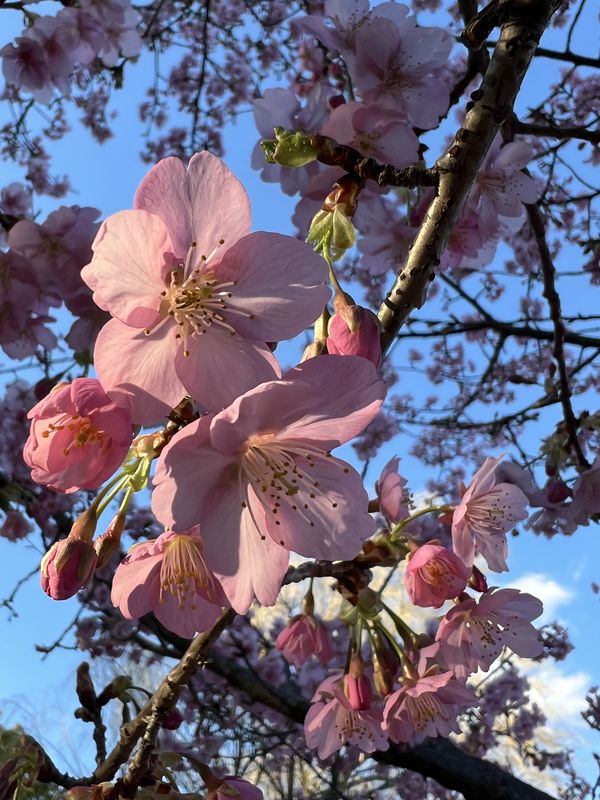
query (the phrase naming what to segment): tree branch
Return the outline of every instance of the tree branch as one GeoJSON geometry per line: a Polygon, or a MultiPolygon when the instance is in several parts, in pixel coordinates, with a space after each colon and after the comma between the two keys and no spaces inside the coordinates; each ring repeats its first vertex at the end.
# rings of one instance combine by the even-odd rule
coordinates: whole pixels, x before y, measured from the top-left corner
{"type": "Polygon", "coordinates": [[[472,95],[473,103],[467,112],[463,127],[459,129],[450,148],[436,163],[435,168],[440,176],[438,189],[409,253],[407,260],[379,311],[378,316],[383,329],[382,346],[387,349],[413,309],[422,306],[425,300],[427,286],[433,278],[451,232],[491,144],[501,125],[510,114],[524,75],[532,59],[538,42],[558,4],[558,0],[523,0],[513,3],[501,3],[506,9],[500,37],[479,90],[472,95]]]}

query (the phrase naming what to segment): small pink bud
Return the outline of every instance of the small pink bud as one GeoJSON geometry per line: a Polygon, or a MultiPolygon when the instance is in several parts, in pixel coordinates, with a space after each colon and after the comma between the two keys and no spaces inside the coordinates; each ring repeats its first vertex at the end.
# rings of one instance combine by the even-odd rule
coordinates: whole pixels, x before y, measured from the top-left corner
{"type": "Polygon", "coordinates": [[[177,730],[183,721],[183,716],[180,711],[175,708],[166,716],[162,723],[162,727],[167,730],[177,730]]]}
{"type": "Polygon", "coordinates": [[[56,600],[63,600],[71,597],[89,581],[95,569],[97,558],[93,545],[85,539],[70,536],[57,542],[53,545],[43,558],[41,564],[41,586],[46,594],[56,600]]]}
{"type": "Polygon", "coordinates": [[[370,680],[364,675],[363,670],[364,666],[362,658],[355,654],[351,659],[348,673],[344,677],[343,685],[345,694],[351,707],[355,710],[368,710],[371,706],[371,700],[372,696],[370,680]]]}
{"type": "Polygon", "coordinates": [[[343,313],[337,312],[330,318],[328,329],[327,349],[330,354],[345,355],[357,355],[367,359],[379,367],[381,360],[380,329],[375,314],[359,306],[355,305],[347,308],[343,313]]]}

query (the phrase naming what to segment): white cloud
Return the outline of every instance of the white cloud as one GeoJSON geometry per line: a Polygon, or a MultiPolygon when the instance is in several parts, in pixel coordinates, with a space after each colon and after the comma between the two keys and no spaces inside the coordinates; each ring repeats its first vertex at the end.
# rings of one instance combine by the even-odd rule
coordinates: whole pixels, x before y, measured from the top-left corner
{"type": "Polygon", "coordinates": [[[559,607],[569,604],[576,594],[570,589],[560,584],[544,573],[530,573],[517,578],[511,577],[508,581],[507,586],[529,593],[543,601],[544,609],[543,615],[533,622],[536,627],[555,620],[557,616],[556,612],[559,607]]]}

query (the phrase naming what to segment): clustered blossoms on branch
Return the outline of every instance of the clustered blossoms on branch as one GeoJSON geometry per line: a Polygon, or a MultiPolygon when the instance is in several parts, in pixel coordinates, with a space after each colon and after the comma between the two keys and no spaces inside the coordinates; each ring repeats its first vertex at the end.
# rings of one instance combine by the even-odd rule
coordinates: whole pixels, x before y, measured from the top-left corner
{"type": "MultiPolygon", "coordinates": [[[[52,513],[73,522],[70,532],[43,527],[47,552],[41,563],[41,587],[53,599],[67,599],[83,589],[91,606],[120,621],[126,637],[158,631],[168,654],[199,633],[209,640],[225,619],[234,619],[215,655],[245,670],[254,660],[264,688],[299,685],[312,700],[304,725],[306,746],[324,761],[348,746],[369,754],[395,743],[409,749],[426,739],[472,729],[479,701],[470,678],[503,656],[540,657],[544,648],[560,650],[559,636],[542,639],[531,623],[543,612],[540,600],[511,588],[489,587],[481,569],[508,571],[507,533],[520,521],[537,530],[560,519],[566,530],[596,515],[597,461],[590,469],[581,451],[579,476],[571,489],[559,476],[548,443],[548,485],[540,492],[527,472],[499,458],[486,458],[468,485],[446,485],[442,504],[417,508],[395,457],[384,468],[370,500],[360,474],[334,451],[350,441],[366,460],[393,434],[403,397],[385,395],[398,378],[385,357],[380,320],[346,293],[339,281],[356,277],[374,300],[389,272],[399,271],[436,194],[436,169],[426,170],[423,136],[447,116],[462,65],[447,29],[421,26],[402,3],[326,0],[290,21],[301,63],[289,89],[267,89],[260,98],[240,87],[236,101],[251,101],[262,141],[254,150],[253,165],[288,194],[301,194],[293,221],[310,245],[275,233],[251,233],[249,201],[241,184],[218,157],[203,149],[185,162],[170,155],[151,168],[136,192],[132,209],[113,214],[98,225],[96,209],[63,206],[41,223],[26,218],[33,206],[30,190],[16,181],[0,191],[1,259],[0,347],[20,359],[57,345],[49,310],[64,304],[77,319],[66,339],[85,375],[65,384],[49,371],[26,401],[32,426],[23,454],[34,481],[61,494],[52,513]],[[297,568],[310,582],[300,614],[292,616],[274,641],[246,631],[247,654],[239,625],[251,628],[252,604],[275,605],[286,580],[298,580],[290,553],[320,562],[297,568]],[[386,165],[385,175],[405,168],[424,177],[397,191],[349,172],[325,152],[337,142],[386,165]],[[327,621],[316,611],[313,585],[320,571],[337,575],[338,619],[327,621]],[[423,631],[385,589],[397,568],[411,605],[437,611],[423,631]],[[315,326],[300,364],[282,368],[276,347],[315,326]],[[135,494],[150,488],[153,514],[135,508],[135,494]],[[348,259],[335,270],[333,264],[357,242],[362,263],[348,259]],[[383,584],[371,583],[373,565],[390,570],[383,584]],[[110,508],[113,517],[100,536],[95,535],[110,508]],[[123,558],[121,544],[129,538],[136,543],[123,558]],[[92,346],[96,378],[87,377],[92,346]],[[543,509],[528,520],[528,504],[543,509]]],[[[138,13],[153,47],[175,30],[194,40],[202,22],[205,56],[211,42],[212,12],[226,34],[229,4],[206,4],[196,22],[180,29],[169,17],[176,3],[134,10],[128,0],[82,0],[52,16],[29,13],[25,33],[0,50],[9,100],[58,106],[76,85],[86,88],[108,69],[118,87],[125,64],[142,50],[138,13]]],[[[491,261],[499,242],[523,228],[525,205],[537,202],[542,185],[525,170],[536,150],[524,140],[507,141],[496,135],[436,264],[452,286],[491,261]]],[[[220,777],[188,752],[210,798],[261,797],[261,791],[237,776],[220,777]]],[[[61,197],[69,184],[49,177],[47,155],[35,139],[23,159],[32,189],[61,197]]],[[[183,720],[179,712],[165,713],[155,695],[139,753],[108,796],[126,786],[157,729],[176,730],[183,720]]],[[[169,76],[171,89],[194,98],[193,146],[207,123],[198,121],[208,56],[202,58],[200,91],[189,93],[196,64],[190,55],[169,76]]],[[[90,722],[107,698],[130,702],[131,682],[115,680],[98,698],[78,675],[78,694],[90,722]]],[[[106,88],[77,99],[97,139],[107,137],[106,88]]],[[[2,534],[16,540],[30,529],[9,502],[2,534]]],[[[159,128],[165,124],[166,105],[154,89],[143,113],[159,128]]],[[[174,131],[147,152],[183,152],[182,137],[174,131]]],[[[546,268],[544,290],[551,306],[556,360],[562,339],[546,268]]],[[[518,723],[528,732],[543,720],[539,709],[521,707],[518,723]]],[[[103,797],[106,786],[73,787],[68,797],[103,797]]],[[[286,13],[286,4],[273,3],[267,24],[274,28],[286,13]]],[[[449,371],[464,360],[459,346],[444,350],[449,371]]],[[[275,60],[276,34],[262,46],[266,66],[275,60]]],[[[158,794],[171,792],[160,767],[152,775],[158,794]]],[[[77,631],[94,655],[93,625],[77,631]]],[[[41,521],[49,504],[44,489],[39,489],[37,514],[41,521]]],[[[561,447],[578,449],[577,435],[564,433],[561,447]]],[[[224,84],[211,83],[205,93],[219,97],[224,84]]]]}

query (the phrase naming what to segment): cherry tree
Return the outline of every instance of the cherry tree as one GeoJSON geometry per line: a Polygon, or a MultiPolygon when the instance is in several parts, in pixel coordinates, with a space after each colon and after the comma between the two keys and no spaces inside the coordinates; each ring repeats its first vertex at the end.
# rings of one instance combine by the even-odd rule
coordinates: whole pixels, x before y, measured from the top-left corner
{"type": "MultiPolygon", "coordinates": [[[[0,48],[3,76],[0,146],[12,178],[0,189],[0,346],[10,364],[2,402],[0,534],[17,547],[34,540],[44,553],[36,570],[44,593],[77,609],[72,624],[46,651],[75,646],[113,674],[104,686],[85,660],[74,675],[78,719],[90,726],[95,763],[86,774],[70,775],[29,731],[0,728],[0,798],[294,798],[585,799],[598,791],[576,769],[569,746],[542,735],[545,712],[532,698],[527,664],[561,662],[573,647],[559,622],[540,626],[541,600],[510,585],[511,537],[566,536],[597,522],[600,509],[599,412],[595,409],[600,315],[588,296],[599,280],[598,194],[600,83],[587,27],[597,21],[584,0],[494,0],[480,8],[476,2],[332,0],[310,2],[70,0],[0,0],[0,11],[16,31],[0,48]],[[142,142],[121,141],[149,167],[130,202],[109,215],[92,206],[68,205],[78,177],[55,174],[54,145],[78,127],[101,145],[116,134],[115,111],[133,79],[143,81],[142,142]],[[263,180],[296,202],[288,233],[252,231],[250,197],[228,164],[223,132],[232,121],[252,111],[256,139],[238,144],[263,180]],[[420,462],[425,480],[411,478],[410,462],[420,462]]],[[[591,687],[583,717],[592,730],[600,727],[598,691],[591,687]]],[[[3,588],[5,608],[13,614],[26,576],[3,588]]]]}

